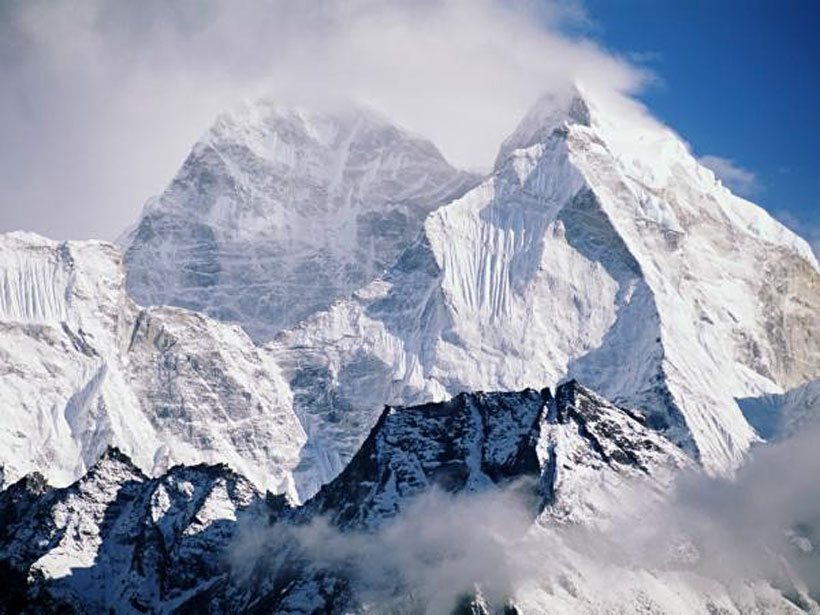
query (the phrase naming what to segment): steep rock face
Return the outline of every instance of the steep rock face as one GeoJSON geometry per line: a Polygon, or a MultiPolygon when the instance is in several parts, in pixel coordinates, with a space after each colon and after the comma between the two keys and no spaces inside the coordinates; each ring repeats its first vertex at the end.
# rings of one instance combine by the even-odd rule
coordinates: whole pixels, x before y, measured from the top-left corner
{"type": "Polygon", "coordinates": [[[343,298],[381,274],[418,233],[428,212],[474,186],[477,178],[452,168],[430,142],[402,131],[370,111],[349,106],[330,111],[311,111],[261,102],[222,115],[194,148],[164,194],[149,202],[135,228],[124,238],[128,290],[139,303],[176,305],[204,312],[221,320],[239,323],[255,340],[262,340],[343,298]]]}
{"type": "Polygon", "coordinates": [[[288,387],[271,359],[257,349],[241,329],[179,308],[140,308],[125,294],[120,255],[114,246],[100,242],[55,242],[35,235],[14,233],[0,236],[0,399],[4,408],[0,422],[0,459],[6,484],[31,471],[41,471],[54,484],[65,485],[83,474],[111,443],[123,448],[143,471],[158,474],[175,462],[227,462],[262,486],[278,492],[293,491],[289,471],[297,462],[305,436],[297,418],[291,413],[288,387]]]}
{"type": "MultiPolygon", "coordinates": [[[[807,244],[754,205],[729,193],[688,151],[681,139],[626,102],[613,108],[573,92],[543,98],[502,147],[492,176],[461,198],[431,213],[421,236],[382,277],[331,308],[278,335],[269,345],[294,391],[294,406],[309,434],[301,468],[328,479],[338,473],[360,444],[378,406],[444,399],[464,390],[515,390],[576,377],[618,403],[641,408],[652,426],[670,435],[714,473],[734,467],[755,437],[734,398],[773,392],[817,376],[820,281],[817,264],[807,244]]],[[[297,478],[306,494],[319,486],[297,478]]]]}
{"type": "Polygon", "coordinates": [[[553,519],[582,520],[582,516],[604,511],[612,478],[668,480],[670,471],[691,467],[691,463],[679,449],[650,429],[642,415],[617,407],[572,380],[558,387],[554,398],[548,389],[505,393],[463,393],[448,401],[401,408],[386,408],[371,433],[346,469],[303,507],[313,514],[328,514],[331,522],[344,529],[373,529],[401,512],[412,498],[435,487],[449,493],[473,493],[504,487],[523,480],[523,490],[532,491],[533,516],[546,513],[553,519]]]}
{"type": "MultiPolygon", "coordinates": [[[[752,578],[735,587],[703,576],[683,559],[659,568],[617,563],[596,548],[579,550],[578,536],[596,540],[595,528],[614,518],[640,522],[640,510],[668,492],[670,475],[694,464],[679,449],[648,427],[640,414],[616,406],[572,381],[556,390],[466,394],[446,402],[385,410],[360,451],[341,475],[303,506],[291,509],[284,497],[265,497],[248,482],[224,466],[173,467],[161,477],[149,479],[118,451],[110,448],[80,481],[64,489],[49,488],[38,476],[24,479],[0,493],[0,512],[6,521],[0,539],[0,575],[11,591],[0,592],[0,612],[106,614],[136,615],[142,613],[237,615],[391,612],[400,615],[428,613],[477,613],[512,614],[642,612],[659,615],[668,613],[789,614],[818,611],[811,597],[752,578]],[[434,488],[461,500],[461,523],[476,523],[471,506],[483,506],[482,493],[516,491],[529,512],[530,526],[521,536],[503,538],[509,556],[523,559],[508,593],[488,592],[468,577],[447,588],[451,603],[433,609],[427,595],[417,593],[410,578],[357,573],[356,568],[382,561],[379,548],[409,548],[390,540],[390,533],[415,501],[434,488]],[[303,538],[317,532],[344,552],[318,555],[303,538]],[[356,548],[371,554],[359,562],[356,548]]],[[[427,551],[419,545],[424,566],[463,565],[447,549],[427,551]]],[[[438,507],[426,509],[421,525],[438,523],[438,507]]],[[[475,539],[492,541],[493,525],[475,539]]],[[[510,566],[503,557],[491,565],[510,566]]]]}

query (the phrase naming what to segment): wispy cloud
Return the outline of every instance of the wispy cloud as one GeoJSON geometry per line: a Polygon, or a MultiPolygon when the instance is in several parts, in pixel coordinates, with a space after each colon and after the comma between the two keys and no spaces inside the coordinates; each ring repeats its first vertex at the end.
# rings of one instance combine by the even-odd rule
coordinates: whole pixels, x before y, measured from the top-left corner
{"type": "Polygon", "coordinates": [[[758,194],[763,190],[763,186],[755,173],[738,165],[734,160],[714,155],[706,155],[699,158],[700,163],[712,170],[721,181],[731,190],[738,195],[746,197],[751,197],[758,194]]]}
{"type": "Polygon", "coordinates": [[[660,51],[648,50],[636,51],[629,52],[626,56],[630,61],[639,64],[648,64],[659,63],[663,61],[664,57],[660,51]]]}
{"type": "Polygon", "coordinates": [[[431,138],[451,161],[462,166],[486,165],[493,160],[498,145],[542,91],[569,79],[579,79],[607,91],[630,92],[641,86],[647,73],[610,54],[585,37],[564,35],[569,27],[587,19],[581,2],[532,2],[528,0],[346,0],[320,2],[200,0],[163,1],[90,0],[76,4],[35,0],[0,4],[0,201],[0,231],[22,226],[57,236],[114,236],[135,219],[144,200],[162,189],[197,138],[220,111],[245,99],[269,93],[279,99],[357,98],[369,103],[408,128],[431,138]]]}
{"type": "MultiPolygon", "coordinates": [[[[647,483],[623,481],[617,505],[596,524],[554,525],[547,515],[533,524],[537,511],[530,496],[534,487],[526,481],[501,490],[453,495],[434,490],[405,503],[403,512],[374,532],[340,531],[320,517],[305,525],[243,526],[229,552],[235,578],[257,583],[256,568],[260,562],[272,566],[266,574],[273,579],[279,570],[291,575],[287,557],[296,557],[300,570],[329,570],[354,579],[361,598],[375,612],[406,612],[439,614],[452,612],[458,597],[478,586],[489,603],[500,606],[521,589],[570,584],[579,603],[591,597],[597,605],[603,596],[610,596],[612,610],[628,596],[630,579],[616,571],[648,571],[657,582],[677,591],[688,588],[698,593],[716,580],[728,587],[748,586],[750,580],[767,579],[787,595],[796,595],[794,588],[804,586],[813,597],[820,591],[820,558],[817,554],[820,531],[820,492],[816,488],[816,469],[820,462],[819,433],[813,426],[788,439],[757,446],[733,478],[711,478],[700,472],[679,474],[671,493],[659,499],[649,495],[647,483]]],[[[632,585],[642,596],[645,587],[632,585]]]]}

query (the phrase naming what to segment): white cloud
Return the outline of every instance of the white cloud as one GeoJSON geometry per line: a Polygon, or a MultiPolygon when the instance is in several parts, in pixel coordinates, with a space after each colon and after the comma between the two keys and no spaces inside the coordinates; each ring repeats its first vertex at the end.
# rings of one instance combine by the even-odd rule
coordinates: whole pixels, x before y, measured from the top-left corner
{"type": "Polygon", "coordinates": [[[243,99],[270,92],[280,98],[360,97],[414,131],[432,138],[452,162],[465,166],[483,166],[493,160],[498,144],[542,90],[575,77],[606,91],[631,92],[642,85],[646,73],[604,51],[590,41],[562,35],[565,24],[582,25],[587,20],[582,4],[500,0],[328,0],[305,3],[280,0],[237,2],[214,0],[167,2],[156,0],[88,0],[79,4],[33,0],[23,3],[0,3],[0,226],[0,230],[27,228],[56,236],[112,238],[137,216],[144,200],[164,188],[192,144],[219,111],[243,99]]]}
{"type": "Polygon", "coordinates": [[[755,173],[738,165],[731,159],[713,155],[707,155],[699,158],[700,163],[712,170],[721,181],[731,190],[740,196],[749,197],[759,194],[763,187],[755,173]]]}

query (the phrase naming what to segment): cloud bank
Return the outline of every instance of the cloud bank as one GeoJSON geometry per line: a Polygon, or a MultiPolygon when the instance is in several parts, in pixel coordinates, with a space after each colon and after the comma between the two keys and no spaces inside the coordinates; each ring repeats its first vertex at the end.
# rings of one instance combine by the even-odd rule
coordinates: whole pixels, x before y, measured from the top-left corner
{"type": "Polygon", "coordinates": [[[285,0],[230,1],[90,0],[77,4],[33,0],[0,5],[0,231],[25,228],[60,237],[114,237],[137,216],[144,201],[164,188],[193,143],[220,111],[248,98],[266,95],[288,100],[323,101],[330,97],[362,99],[413,131],[433,139],[453,163],[466,167],[487,166],[493,159],[498,145],[544,88],[569,79],[581,79],[606,91],[633,92],[646,80],[646,74],[584,39],[564,34],[568,27],[582,31],[586,18],[581,4],[498,0],[345,0],[302,3],[285,0]]]}

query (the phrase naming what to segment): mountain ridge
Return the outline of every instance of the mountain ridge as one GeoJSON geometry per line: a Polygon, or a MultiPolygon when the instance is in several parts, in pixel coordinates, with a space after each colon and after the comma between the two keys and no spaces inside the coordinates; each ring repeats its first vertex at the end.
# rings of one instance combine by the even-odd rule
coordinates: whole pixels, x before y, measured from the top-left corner
{"type": "Polygon", "coordinates": [[[475,184],[476,176],[453,168],[430,141],[405,131],[369,109],[351,103],[323,110],[283,106],[265,100],[222,114],[192,151],[164,193],[148,202],[137,226],[123,240],[129,292],[141,303],[178,305],[242,325],[255,341],[262,341],[369,282],[387,268],[418,231],[426,213],[475,184]]]}
{"type": "MultiPolygon", "coordinates": [[[[710,171],[698,165],[678,137],[632,108],[617,114],[576,90],[565,95],[542,98],[501,148],[496,171],[477,187],[426,215],[420,234],[407,244],[393,243],[399,258],[379,277],[259,346],[234,326],[178,307],[140,307],[128,296],[117,250],[102,242],[54,242],[19,233],[1,236],[3,288],[0,303],[7,369],[0,387],[0,395],[13,411],[4,417],[6,482],[38,468],[63,485],[81,475],[109,443],[119,445],[148,473],[160,473],[172,463],[226,460],[261,486],[305,501],[346,466],[378,417],[377,408],[442,400],[470,390],[518,390],[578,378],[621,405],[641,408],[651,425],[667,434],[713,472],[730,472],[756,437],[734,399],[782,392],[818,376],[811,355],[817,351],[818,266],[805,243],[751,204],[728,193],[710,171]]],[[[224,129],[234,135],[239,120],[260,148],[272,132],[257,123],[271,117],[260,111],[263,120],[239,114],[224,129]]],[[[196,188],[197,167],[188,165],[181,190],[209,193],[209,182],[196,188]]],[[[327,119],[324,140],[336,143],[336,124],[327,119]]],[[[465,176],[444,168],[446,178],[465,176]]],[[[296,178],[311,185],[309,172],[296,178]]]]}
{"type": "MultiPolygon", "coordinates": [[[[182,615],[201,612],[258,615],[265,613],[367,613],[380,608],[393,613],[461,612],[471,604],[481,613],[586,613],[642,606],[647,613],[681,613],[720,607],[727,613],[798,613],[786,588],[778,590],[765,580],[749,579],[741,591],[686,571],[686,558],[651,571],[597,562],[572,542],[555,542],[554,532],[596,536],[612,522],[635,515],[624,489],[626,483],[640,495],[640,508],[668,496],[675,475],[694,465],[677,447],[647,427],[641,414],[615,406],[579,384],[570,381],[556,390],[464,394],[446,402],[387,409],[348,468],[309,502],[293,508],[285,498],[264,495],[225,465],[175,466],[160,476],[148,479],[118,449],[110,448],[84,477],[66,488],[51,488],[33,475],[0,492],[0,513],[8,519],[0,543],[0,577],[15,582],[12,592],[0,593],[0,613],[23,609],[32,615],[61,612],[132,614],[154,612],[182,615]],[[389,548],[404,549],[409,539],[434,576],[458,563],[440,541],[463,540],[462,532],[508,549],[543,548],[550,557],[537,561],[539,575],[508,587],[503,580],[505,559],[491,560],[492,573],[477,579],[458,579],[427,596],[401,554],[379,553],[379,539],[389,548]],[[618,591],[601,597],[591,577],[619,573],[618,591]],[[441,523],[456,535],[418,533],[423,525],[441,523]],[[376,507],[373,495],[395,497],[395,507],[376,507]],[[379,556],[392,574],[366,568],[379,556]],[[493,527],[496,509],[513,531],[493,527]],[[337,555],[320,550],[325,540],[342,551],[337,555]],[[454,472],[454,463],[464,463],[474,474],[454,472]],[[370,514],[369,518],[349,514],[350,506],[370,514]],[[419,475],[435,479],[427,484],[414,483],[419,475]],[[531,462],[515,451],[532,451],[531,462]],[[479,449],[483,461],[471,460],[479,449]],[[376,485],[366,475],[383,478],[376,485]]],[[[809,610],[817,608],[810,598],[796,593],[809,610]]],[[[500,553],[479,547],[486,558],[500,553]]]]}

